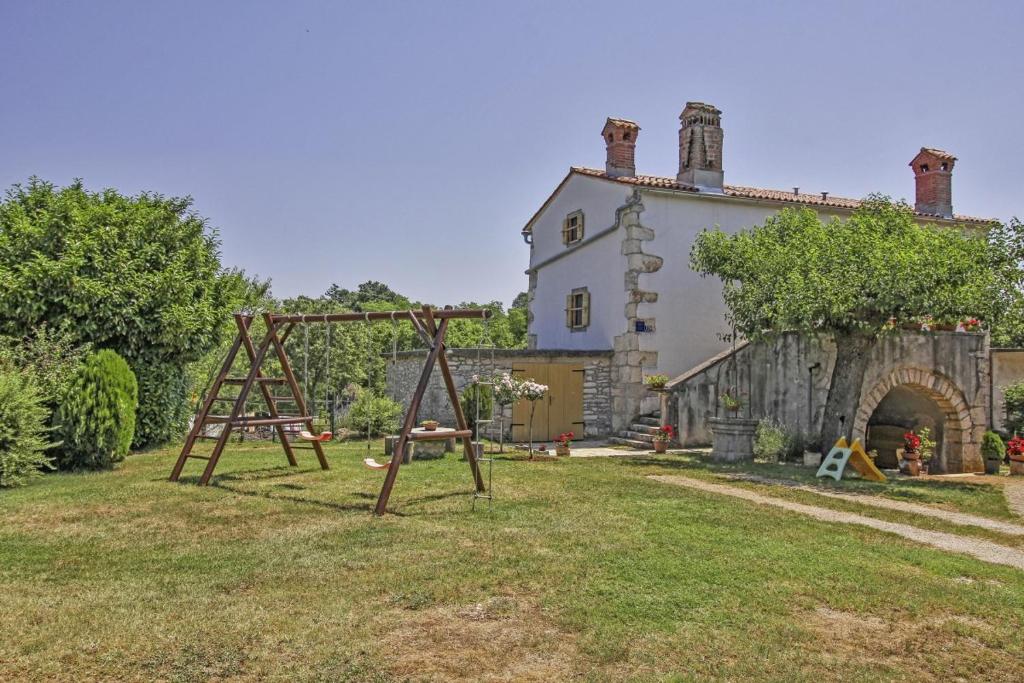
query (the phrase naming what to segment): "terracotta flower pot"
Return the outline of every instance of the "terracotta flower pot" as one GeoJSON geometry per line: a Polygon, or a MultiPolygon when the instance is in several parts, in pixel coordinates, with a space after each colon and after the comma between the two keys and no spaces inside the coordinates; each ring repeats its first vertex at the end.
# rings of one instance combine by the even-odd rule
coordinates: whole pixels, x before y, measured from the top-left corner
{"type": "Polygon", "coordinates": [[[570,446],[561,446],[561,445],[556,448],[556,454],[562,457],[566,457],[570,455],[570,446]]]}
{"type": "Polygon", "coordinates": [[[653,444],[655,453],[662,454],[666,453],[668,445],[668,441],[657,440],[653,442],[653,444]]]}
{"type": "Polygon", "coordinates": [[[420,426],[426,431],[435,431],[439,427],[439,423],[435,421],[424,421],[420,426]]]}
{"type": "Polygon", "coordinates": [[[1010,466],[1010,474],[1013,476],[1024,476],[1024,454],[1019,455],[1009,454],[1010,466]]]}
{"type": "Polygon", "coordinates": [[[919,476],[921,472],[921,462],[919,458],[915,459],[909,459],[905,458],[906,474],[910,476],[919,476]]]}

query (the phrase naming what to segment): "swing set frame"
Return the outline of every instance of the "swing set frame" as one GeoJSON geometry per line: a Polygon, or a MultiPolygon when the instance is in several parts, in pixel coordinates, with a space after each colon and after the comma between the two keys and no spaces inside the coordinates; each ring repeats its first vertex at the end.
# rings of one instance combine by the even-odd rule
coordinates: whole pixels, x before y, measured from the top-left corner
{"type": "MultiPolygon", "coordinates": [[[[198,481],[198,485],[207,485],[234,429],[242,430],[250,426],[273,426],[277,431],[289,465],[297,466],[293,446],[287,439],[286,425],[305,425],[308,432],[314,433],[314,416],[308,413],[303,393],[293,373],[284,343],[297,325],[408,320],[429,349],[418,383],[406,412],[374,511],[376,515],[384,515],[406,448],[410,441],[461,439],[478,494],[486,490],[477,459],[472,432],[464,415],[446,355],[445,339],[450,319],[487,319],[492,315],[487,309],[437,309],[424,305],[421,309],[354,313],[312,314],[262,314],[267,330],[259,345],[254,344],[250,329],[255,315],[237,312],[234,317],[238,332],[210,389],[205,397],[169,478],[173,482],[178,481],[188,459],[206,460],[207,464],[198,481]],[[440,368],[456,421],[456,431],[434,432],[414,432],[418,412],[435,365],[440,368]],[[255,386],[266,401],[269,417],[246,417],[245,412],[246,401],[255,386]],[[284,377],[266,377],[261,368],[271,351],[277,356],[284,377]],[[245,377],[229,376],[239,353],[244,348],[250,367],[245,377]],[[216,440],[210,456],[192,454],[195,444],[202,439],[216,440]],[[298,416],[282,416],[277,407],[277,401],[292,402],[297,408],[298,416]],[[217,402],[231,402],[233,407],[228,415],[215,415],[210,413],[217,402]],[[220,397],[220,391],[224,385],[241,385],[236,397],[220,397]],[[211,424],[223,425],[219,436],[204,436],[205,427],[211,424]],[[290,394],[275,396],[270,390],[269,385],[284,385],[290,394]]],[[[315,440],[310,443],[323,470],[329,470],[329,465],[320,442],[315,440]]]]}

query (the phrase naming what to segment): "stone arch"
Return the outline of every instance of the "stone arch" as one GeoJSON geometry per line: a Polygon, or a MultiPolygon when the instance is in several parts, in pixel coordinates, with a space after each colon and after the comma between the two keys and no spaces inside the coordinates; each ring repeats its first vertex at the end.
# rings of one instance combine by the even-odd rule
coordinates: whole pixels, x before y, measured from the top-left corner
{"type": "Polygon", "coordinates": [[[898,386],[910,388],[934,401],[944,417],[942,452],[936,454],[938,462],[944,471],[951,472],[977,471],[981,467],[978,430],[984,430],[984,425],[976,425],[968,402],[964,394],[956,384],[948,378],[931,370],[917,367],[900,367],[886,374],[868,390],[863,392],[852,430],[852,438],[860,438],[865,444],[868,423],[879,404],[892,389],[898,386]]]}

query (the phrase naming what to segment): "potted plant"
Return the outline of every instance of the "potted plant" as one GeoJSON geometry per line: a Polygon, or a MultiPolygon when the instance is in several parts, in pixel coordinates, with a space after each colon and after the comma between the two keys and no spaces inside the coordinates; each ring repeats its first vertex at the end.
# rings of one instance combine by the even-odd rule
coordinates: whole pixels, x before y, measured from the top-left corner
{"type": "Polygon", "coordinates": [[[436,431],[440,424],[438,421],[432,420],[423,420],[420,425],[425,431],[436,431]]]}
{"type": "Polygon", "coordinates": [[[574,437],[574,432],[561,433],[557,439],[556,454],[564,457],[570,455],[570,450],[571,442],[574,437]]]}
{"type": "Polygon", "coordinates": [[[536,402],[542,399],[546,394],[549,388],[548,386],[538,383],[531,379],[526,379],[521,382],[519,386],[520,397],[530,402],[530,410],[528,422],[529,450],[532,456],[533,450],[533,422],[536,406],[536,402]]]}
{"type": "Polygon", "coordinates": [[[1007,456],[1010,461],[1010,474],[1014,476],[1020,476],[1024,475],[1024,438],[1015,435],[1006,445],[1007,456]]]}
{"type": "Polygon", "coordinates": [[[994,475],[999,473],[1000,466],[1006,455],[1006,447],[999,435],[991,431],[987,431],[983,437],[981,448],[982,455],[985,463],[985,470],[986,474],[994,475]]]}
{"type": "Polygon", "coordinates": [[[974,317],[964,319],[961,323],[962,331],[969,332],[978,332],[981,328],[981,322],[978,318],[974,317]]]}
{"type": "Polygon", "coordinates": [[[912,431],[906,431],[903,436],[904,441],[903,456],[905,464],[905,472],[910,476],[919,476],[921,469],[921,438],[912,431]]]}
{"type": "Polygon", "coordinates": [[[742,405],[742,401],[737,397],[732,394],[731,390],[724,393],[719,397],[723,406],[732,416],[736,416],[742,405]]]}
{"type": "Polygon", "coordinates": [[[660,374],[653,375],[647,375],[644,379],[645,384],[651,391],[664,391],[666,385],[669,379],[666,375],[660,374]]]}
{"type": "Polygon", "coordinates": [[[661,454],[665,453],[670,442],[674,439],[675,435],[674,428],[670,425],[663,425],[658,430],[657,434],[655,434],[653,438],[654,452],[661,454]]]}

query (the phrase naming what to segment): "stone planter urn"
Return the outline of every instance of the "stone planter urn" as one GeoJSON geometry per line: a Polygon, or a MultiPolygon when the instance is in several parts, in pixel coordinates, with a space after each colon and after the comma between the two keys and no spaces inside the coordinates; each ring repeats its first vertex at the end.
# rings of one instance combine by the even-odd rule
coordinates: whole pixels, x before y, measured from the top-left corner
{"type": "Polygon", "coordinates": [[[717,462],[736,462],[753,460],[753,443],[758,420],[734,417],[723,418],[715,417],[708,420],[713,439],[712,459],[717,462]]]}
{"type": "Polygon", "coordinates": [[[919,476],[921,473],[922,466],[920,454],[916,452],[909,452],[904,450],[903,456],[905,468],[905,473],[910,476],[919,476]]]}
{"type": "Polygon", "coordinates": [[[1010,472],[1011,476],[1024,476],[1024,455],[1009,455],[1010,464],[1010,472]]]}

